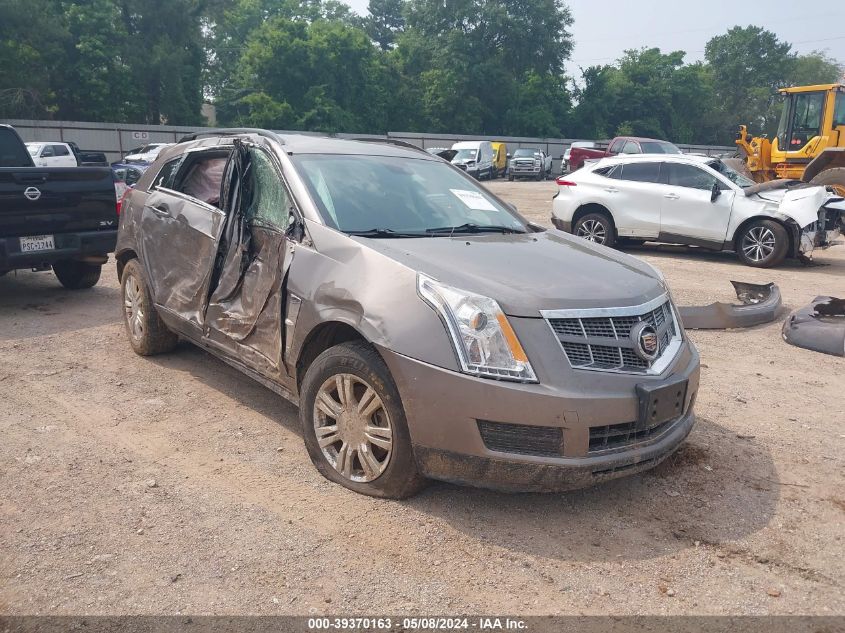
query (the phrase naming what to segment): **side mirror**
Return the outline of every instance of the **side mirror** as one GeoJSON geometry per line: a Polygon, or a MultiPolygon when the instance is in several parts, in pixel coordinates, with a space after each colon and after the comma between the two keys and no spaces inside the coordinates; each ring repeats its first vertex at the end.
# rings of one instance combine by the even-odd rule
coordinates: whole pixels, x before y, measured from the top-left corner
{"type": "Polygon", "coordinates": [[[711,191],[711,202],[715,202],[719,198],[721,194],[721,190],[718,182],[714,182],[711,191]]]}

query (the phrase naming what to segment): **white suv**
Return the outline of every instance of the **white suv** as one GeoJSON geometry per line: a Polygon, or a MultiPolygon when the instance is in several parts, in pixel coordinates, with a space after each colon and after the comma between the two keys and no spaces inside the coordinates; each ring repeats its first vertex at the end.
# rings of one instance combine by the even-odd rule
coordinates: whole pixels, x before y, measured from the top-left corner
{"type": "Polygon", "coordinates": [[[638,242],[655,241],[698,246],[718,250],[734,250],[746,265],[761,267],[775,266],[788,256],[808,256],[814,249],[828,247],[840,233],[845,201],[822,187],[811,187],[786,181],[757,184],[738,173],[716,158],[688,155],[635,155],[602,159],[574,173],[557,179],[559,190],[554,199],[552,221],[557,228],[610,247],[620,239],[638,242]]]}

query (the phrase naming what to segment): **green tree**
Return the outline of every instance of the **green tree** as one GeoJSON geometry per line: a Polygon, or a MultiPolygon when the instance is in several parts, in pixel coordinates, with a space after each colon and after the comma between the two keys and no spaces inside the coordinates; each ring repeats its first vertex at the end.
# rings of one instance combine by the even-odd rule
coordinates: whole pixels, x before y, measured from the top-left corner
{"type": "Polygon", "coordinates": [[[4,0],[0,5],[0,117],[17,118],[49,118],[58,108],[54,82],[62,71],[60,62],[64,54],[64,44],[69,39],[69,35],[51,0],[4,0]]]}
{"type": "Polygon", "coordinates": [[[794,86],[824,84],[841,82],[845,76],[845,65],[830,57],[824,51],[814,51],[808,54],[800,55],[795,58],[789,73],[789,84],[794,86]]]}
{"type": "Polygon", "coordinates": [[[369,0],[368,7],[369,14],[365,19],[365,28],[372,39],[385,51],[392,49],[395,44],[397,34],[403,31],[405,27],[404,13],[406,0],[369,0]]]}
{"type": "Polygon", "coordinates": [[[681,50],[665,54],[657,48],[627,51],[616,65],[593,67],[583,71],[583,88],[576,90],[577,105],[572,113],[576,135],[591,138],[606,138],[616,135],[636,135],[666,139],[681,143],[714,142],[719,138],[718,121],[716,116],[711,74],[708,67],[701,63],[684,64],[684,54],[681,50]]]}
{"type": "Polygon", "coordinates": [[[758,26],[736,27],[708,41],[705,48],[705,58],[711,69],[714,91],[725,117],[724,123],[725,127],[747,124],[759,131],[769,130],[776,124],[777,114],[774,97],[775,89],[789,85],[789,71],[793,66],[794,56],[789,43],[779,40],[775,34],[758,26]]]}
{"type": "Polygon", "coordinates": [[[379,52],[362,29],[337,20],[318,19],[312,22],[278,17],[266,21],[254,31],[246,44],[235,73],[237,80],[235,91],[241,95],[253,92],[261,95],[240,96],[234,106],[234,122],[255,121],[257,116],[269,117],[297,128],[330,132],[384,130],[389,72],[379,52]]]}
{"type": "Polygon", "coordinates": [[[569,29],[573,18],[562,0],[537,0],[533,2],[510,0],[419,0],[406,5],[406,30],[397,40],[396,61],[406,82],[419,85],[423,110],[416,118],[415,124],[422,128],[469,133],[500,134],[523,134],[523,124],[530,122],[531,129],[542,129],[559,134],[565,122],[560,116],[568,101],[563,89],[563,65],[573,48],[569,29]],[[531,104],[531,116],[520,115],[512,105],[520,100],[521,108],[525,103],[523,81],[529,80],[534,95],[538,85],[554,87],[551,95],[531,104]]]}
{"type": "Polygon", "coordinates": [[[112,0],[60,1],[59,8],[70,37],[64,40],[63,72],[54,79],[59,106],[57,114],[61,119],[104,121],[132,121],[143,120],[143,96],[132,76],[132,69],[127,61],[131,56],[120,9],[112,0]]]}
{"type": "Polygon", "coordinates": [[[128,34],[127,43],[134,54],[126,60],[133,80],[139,82],[142,93],[142,116],[144,121],[154,124],[165,122],[174,125],[195,125],[203,122],[200,112],[203,100],[202,72],[205,61],[201,23],[207,6],[205,0],[115,0],[119,4],[124,28],[128,34]]]}

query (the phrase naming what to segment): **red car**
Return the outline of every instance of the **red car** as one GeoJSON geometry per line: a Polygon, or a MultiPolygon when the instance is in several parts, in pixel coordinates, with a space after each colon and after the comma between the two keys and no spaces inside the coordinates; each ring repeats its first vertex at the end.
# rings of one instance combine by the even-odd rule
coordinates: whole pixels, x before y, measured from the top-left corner
{"type": "Polygon", "coordinates": [[[681,150],[673,144],[665,141],[655,139],[624,136],[620,136],[613,139],[605,150],[593,148],[571,147],[569,162],[570,171],[574,171],[582,167],[585,160],[597,160],[601,158],[623,154],[682,154],[681,150]]]}

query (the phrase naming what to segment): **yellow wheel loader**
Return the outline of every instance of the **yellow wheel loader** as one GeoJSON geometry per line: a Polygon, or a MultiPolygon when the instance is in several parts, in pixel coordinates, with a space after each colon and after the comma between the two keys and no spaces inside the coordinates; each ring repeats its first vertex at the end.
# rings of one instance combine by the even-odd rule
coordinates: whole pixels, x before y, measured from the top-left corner
{"type": "Polygon", "coordinates": [[[742,125],[736,141],[744,160],[744,171],[757,182],[765,182],[776,179],[791,179],[831,187],[840,195],[845,196],[845,85],[840,83],[786,88],[779,91],[784,98],[784,105],[776,136],[771,140],[765,137],[749,137],[746,126],[742,125]]]}

